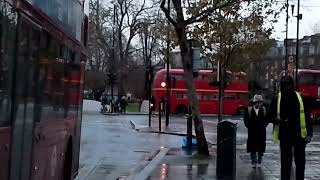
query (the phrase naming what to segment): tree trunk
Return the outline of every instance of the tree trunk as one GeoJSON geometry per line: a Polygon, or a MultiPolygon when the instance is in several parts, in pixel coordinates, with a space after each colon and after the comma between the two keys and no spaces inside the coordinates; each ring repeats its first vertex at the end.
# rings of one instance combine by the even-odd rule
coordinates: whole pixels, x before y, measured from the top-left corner
{"type": "Polygon", "coordinates": [[[180,46],[184,72],[184,78],[185,84],[188,90],[188,93],[190,105],[194,122],[196,137],[197,141],[198,153],[204,155],[209,155],[208,147],[206,138],[204,133],[204,129],[202,120],[200,116],[199,105],[193,80],[193,75],[191,59],[191,51],[189,47],[188,46],[187,35],[185,29],[184,24],[180,24],[176,29],[179,40],[179,44],[180,46]]]}

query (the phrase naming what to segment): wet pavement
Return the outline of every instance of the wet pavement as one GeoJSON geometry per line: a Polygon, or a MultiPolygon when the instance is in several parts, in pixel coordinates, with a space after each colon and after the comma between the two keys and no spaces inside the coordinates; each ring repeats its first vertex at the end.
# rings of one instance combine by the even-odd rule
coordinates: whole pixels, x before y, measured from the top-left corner
{"type": "Polygon", "coordinates": [[[76,180],[112,180],[122,176],[125,177],[137,170],[143,164],[148,162],[155,153],[159,150],[161,146],[170,147],[176,147],[176,145],[180,143],[181,137],[168,135],[144,133],[140,133],[133,129],[129,120],[133,120],[136,118],[142,118],[139,116],[107,116],[92,112],[83,114],[82,133],[81,141],[80,164],[79,174],[76,180]]]}
{"type": "MultiPolygon", "coordinates": [[[[187,153],[181,150],[181,136],[162,134],[157,133],[158,129],[158,117],[153,117],[152,124],[152,128],[148,127],[148,115],[130,115],[108,116],[90,112],[83,115],[82,133],[79,174],[76,180],[112,180],[120,177],[124,178],[131,174],[141,171],[152,159],[161,147],[167,147],[171,149],[154,171],[152,171],[149,180],[162,179],[186,180],[191,179],[216,179],[216,157],[215,152],[217,119],[214,117],[208,117],[204,118],[204,127],[208,141],[212,143],[211,150],[211,157],[203,159],[187,153]]],[[[267,149],[264,158],[263,167],[260,169],[252,169],[250,166],[250,158],[246,151],[246,130],[242,121],[239,117],[235,117],[230,120],[237,123],[237,179],[251,180],[279,179],[280,170],[279,155],[279,148],[277,144],[273,143],[271,134],[272,130],[272,126],[268,126],[267,133],[267,149]]],[[[313,180],[320,179],[320,157],[319,128],[315,127],[315,139],[307,148],[307,158],[306,179],[313,180]]],[[[166,129],[164,117],[162,120],[162,130],[169,133],[186,134],[186,118],[174,116],[170,118],[170,125],[166,129]]]]}
{"type": "MultiPolygon", "coordinates": [[[[203,118],[204,127],[206,134],[207,140],[213,144],[211,147],[211,155],[210,159],[200,160],[195,160],[194,156],[190,155],[186,155],[178,150],[179,153],[168,154],[163,161],[153,172],[149,178],[151,180],[155,180],[172,179],[176,180],[193,179],[217,179],[215,172],[216,170],[215,159],[216,145],[216,138],[217,118],[203,118]]],[[[267,128],[267,146],[262,167],[255,169],[251,168],[250,161],[250,156],[246,151],[246,147],[247,131],[240,117],[235,117],[233,118],[225,118],[237,124],[237,162],[236,175],[235,179],[244,180],[278,180],[280,176],[279,145],[273,142],[272,137],[272,125],[270,124],[267,128]]],[[[308,143],[306,157],[307,161],[306,166],[306,180],[315,180],[320,179],[320,157],[319,128],[318,126],[314,126],[314,135],[313,142],[309,144],[308,143]]],[[[170,133],[185,134],[186,132],[186,117],[171,117],[169,127],[165,127],[164,119],[162,119],[162,132],[170,133]]],[[[142,132],[155,132],[159,131],[158,126],[158,118],[153,116],[152,123],[153,127],[149,128],[145,122],[148,120],[137,119],[132,123],[135,124],[135,128],[142,132]]],[[[293,164],[292,179],[294,179],[294,166],[293,164]]]]}

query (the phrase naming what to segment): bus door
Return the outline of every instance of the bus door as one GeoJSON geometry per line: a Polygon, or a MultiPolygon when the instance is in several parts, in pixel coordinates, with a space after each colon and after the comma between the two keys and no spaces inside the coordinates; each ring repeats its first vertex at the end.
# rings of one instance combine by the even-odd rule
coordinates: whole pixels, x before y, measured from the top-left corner
{"type": "Polygon", "coordinates": [[[11,122],[12,93],[14,65],[15,44],[15,40],[17,21],[17,14],[13,8],[8,3],[3,0],[0,0],[0,179],[4,180],[8,179],[9,171],[10,156],[11,136],[11,122]]]}
{"type": "Polygon", "coordinates": [[[38,75],[36,64],[37,64],[39,52],[40,37],[41,27],[34,23],[27,17],[23,14],[19,14],[16,48],[17,48],[15,67],[15,72],[13,96],[13,102],[12,113],[13,119],[12,126],[13,124],[12,135],[10,173],[10,180],[29,180],[30,178],[33,144],[33,139],[34,119],[37,113],[37,83],[36,79],[38,75]]]}
{"type": "MultiPolygon", "coordinates": [[[[39,115],[36,116],[35,120],[33,153],[32,172],[31,176],[33,180],[48,180],[63,179],[65,163],[66,158],[72,158],[72,154],[71,154],[67,154],[66,149],[70,148],[69,153],[72,153],[72,139],[69,143],[69,138],[74,130],[69,128],[74,127],[76,112],[74,113],[67,98],[70,94],[70,70],[68,61],[72,61],[74,58],[74,53],[72,52],[62,44],[51,34],[43,30],[40,37],[41,41],[39,57],[39,75],[37,78],[38,86],[37,90],[38,98],[37,103],[39,115]]],[[[67,171],[71,174],[71,169],[67,171]]]]}

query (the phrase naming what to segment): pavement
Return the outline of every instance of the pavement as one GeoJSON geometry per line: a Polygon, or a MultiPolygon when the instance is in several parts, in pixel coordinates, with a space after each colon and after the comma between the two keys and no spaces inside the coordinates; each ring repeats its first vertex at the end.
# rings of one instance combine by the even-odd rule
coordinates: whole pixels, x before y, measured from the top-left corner
{"type": "MultiPolygon", "coordinates": [[[[170,117],[170,122],[169,127],[165,127],[165,118],[162,119],[162,133],[159,132],[159,122],[157,116],[152,117],[151,127],[148,126],[148,115],[127,115],[111,116],[103,115],[98,112],[90,112],[83,115],[82,133],[79,174],[76,180],[97,180],[130,179],[130,177],[146,177],[138,175],[143,172],[148,175],[148,179],[172,179],[176,180],[201,179],[217,179],[216,174],[216,137],[217,117],[204,117],[203,121],[207,139],[210,143],[210,158],[198,157],[194,151],[186,151],[181,148],[181,143],[182,137],[186,132],[186,117],[180,117],[176,116],[170,117]],[[159,161],[158,155],[164,147],[168,150],[159,161]]],[[[279,148],[277,144],[273,143],[271,135],[272,131],[272,127],[268,125],[267,132],[267,149],[265,154],[262,168],[253,170],[250,166],[250,158],[246,151],[246,145],[247,132],[240,117],[227,117],[225,118],[237,123],[237,158],[236,179],[252,180],[279,179],[280,172],[279,153],[279,148]]],[[[316,126],[314,141],[307,148],[307,158],[306,179],[311,180],[320,179],[320,130],[316,126]]]]}
{"type": "MultiPolygon", "coordinates": [[[[179,147],[175,150],[171,150],[155,170],[151,174],[149,178],[150,180],[157,179],[172,179],[176,180],[193,179],[218,179],[216,175],[216,138],[217,118],[204,117],[203,122],[207,141],[211,144],[210,148],[211,154],[210,158],[200,159],[194,158],[194,155],[185,153],[179,147]]],[[[272,137],[272,125],[267,126],[267,145],[262,167],[255,169],[251,168],[250,161],[250,156],[246,151],[247,131],[241,118],[237,117],[225,117],[224,119],[233,122],[237,124],[237,142],[236,175],[235,179],[243,180],[273,180],[280,179],[280,162],[279,145],[273,142],[272,137]]],[[[159,133],[183,135],[186,135],[186,117],[170,117],[169,127],[165,127],[165,118],[162,118],[162,124],[161,132],[159,132],[159,122],[158,117],[153,117],[150,128],[147,123],[149,120],[135,119],[132,123],[137,131],[142,132],[159,133]]],[[[318,126],[314,126],[314,133],[313,142],[307,145],[306,152],[306,180],[316,180],[320,179],[320,145],[319,141],[320,137],[320,131],[318,126]]],[[[294,179],[294,166],[293,164],[292,179],[294,179]]]]}
{"type": "Polygon", "coordinates": [[[127,177],[136,172],[139,172],[144,166],[150,162],[157,153],[161,147],[176,147],[176,145],[180,143],[180,137],[169,135],[164,135],[136,132],[129,121],[141,118],[140,116],[125,115],[117,116],[110,116],[102,115],[98,112],[91,111],[83,114],[81,142],[80,161],[79,175],[77,176],[76,180],[113,180],[127,177]]]}

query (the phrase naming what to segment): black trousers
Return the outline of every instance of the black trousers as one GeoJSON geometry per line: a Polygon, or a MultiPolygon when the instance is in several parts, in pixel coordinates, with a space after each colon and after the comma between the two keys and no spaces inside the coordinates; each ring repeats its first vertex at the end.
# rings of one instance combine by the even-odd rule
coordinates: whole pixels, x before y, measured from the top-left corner
{"type": "Polygon", "coordinates": [[[126,107],[124,106],[125,107],[121,107],[121,113],[125,114],[126,112],[126,107]]]}
{"type": "Polygon", "coordinates": [[[292,162],[293,156],[294,154],[294,158],[296,167],[296,180],[304,180],[305,164],[306,163],[305,156],[305,152],[306,144],[304,140],[299,140],[295,142],[291,142],[283,140],[284,141],[280,141],[281,157],[281,180],[290,180],[291,171],[292,167],[292,162]]]}

